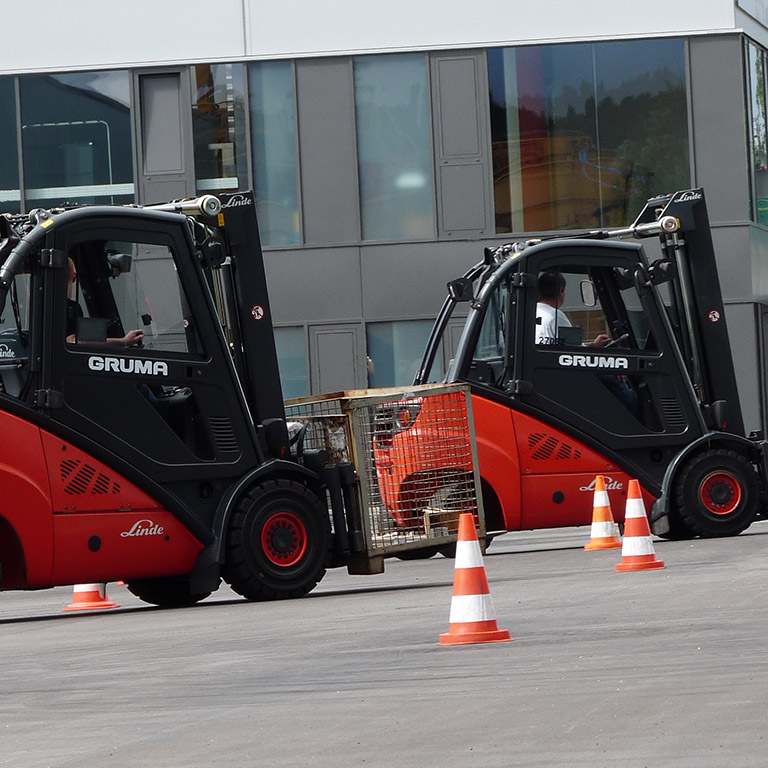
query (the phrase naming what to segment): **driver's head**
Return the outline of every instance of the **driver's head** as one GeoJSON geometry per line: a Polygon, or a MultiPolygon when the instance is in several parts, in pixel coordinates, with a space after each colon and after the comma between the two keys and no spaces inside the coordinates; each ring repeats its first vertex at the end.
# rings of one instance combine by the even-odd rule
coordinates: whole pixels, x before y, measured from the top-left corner
{"type": "Polygon", "coordinates": [[[537,287],[540,299],[549,302],[562,302],[562,296],[565,290],[566,282],[562,274],[556,270],[546,270],[539,275],[537,287]]]}

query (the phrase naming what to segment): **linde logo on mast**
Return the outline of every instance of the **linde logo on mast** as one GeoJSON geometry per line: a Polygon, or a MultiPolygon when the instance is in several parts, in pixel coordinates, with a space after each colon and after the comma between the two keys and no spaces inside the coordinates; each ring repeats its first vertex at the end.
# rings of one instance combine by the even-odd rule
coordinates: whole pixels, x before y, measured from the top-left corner
{"type": "Polygon", "coordinates": [[[159,376],[169,376],[167,363],[160,361],[143,360],[101,356],[91,356],[88,360],[88,368],[94,371],[109,373],[136,374],[159,376]]]}
{"type": "Polygon", "coordinates": [[[695,191],[687,191],[682,193],[674,200],[677,202],[686,202],[698,200],[702,200],[702,193],[695,191]]]}
{"type": "Polygon", "coordinates": [[[133,524],[130,530],[121,532],[120,537],[134,537],[143,536],[162,535],[164,531],[163,527],[154,523],[152,520],[146,519],[142,519],[133,524]]]}
{"type": "Polygon", "coordinates": [[[15,352],[11,349],[4,343],[0,343],[0,358],[15,358],[16,356],[15,352]]]}
{"type": "Polygon", "coordinates": [[[561,354],[558,359],[559,365],[566,367],[599,368],[624,369],[628,369],[628,359],[623,357],[613,357],[593,355],[581,355],[561,354]]]}
{"type": "Polygon", "coordinates": [[[229,208],[249,206],[253,204],[252,199],[241,194],[235,194],[225,203],[222,206],[223,209],[229,208]]]}

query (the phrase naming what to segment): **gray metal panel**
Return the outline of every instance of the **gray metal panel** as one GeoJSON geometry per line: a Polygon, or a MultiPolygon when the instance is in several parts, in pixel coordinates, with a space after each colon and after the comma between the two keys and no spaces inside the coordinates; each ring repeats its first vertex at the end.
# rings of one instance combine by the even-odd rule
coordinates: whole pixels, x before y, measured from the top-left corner
{"type": "Polygon", "coordinates": [[[764,407],[763,396],[763,373],[765,369],[766,353],[763,329],[766,325],[768,307],[750,303],[730,304],[725,305],[727,323],[743,416],[746,433],[764,427],[763,420],[764,407]]]}
{"type": "Polygon", "coordinates": [[[138,172],[138,203],[158,202],[195,195],[195,187],[191,119],[191,97],[188,71],[183,69],[136,73],[135,88],[137,95],[137,108],[135,112],[135,124],[138,172]]]}
{"type": "Polygon", "coordinates": [[[180,102],[180,72],[163,73],[139,77],[140,84],[142,123],[143,170],[146,174],[161,173],[181,173],[184,169],[182,145],[179,139],[182,134],[182,114],[183,107],[180,102]]]}
{"type": "Polygon", "coordinates": [[[302,60],[296,62],[298,132],[301,163],[301,187],[305,242],[311,244],[360,242],[360,228],[354,100],[354,88],[351,63],[347,58],[302,60]]]}
{"type": "Polygon", "coordinates": [[[363,328],[362,324],[346,324],[342,325],[310,326],[310,354],[311,390],[313,394],[334,392],[349,389],[362,388],[367,385],[363,355],[364,344],[363,328]]]}
{"type": "Polygon", "coordinates": [[[449,234],[454,232],[464,234],[472,230],[483,233],[486,226],[486,211],[483,203],[487,177],[484,169],[478,162],[463,164],[441,165],[438,169],[438,185],[442,224],[450,228],[449,234]]]}
{"type": "Polygon", "coordinates": [[[448,281],[461,275],[483,256],[483,243],[454,241],[438,243],[379,244],[363,247],[361,253],[363,302],[363,316],[368,321],[435,317],[446,295],[446,285],[448,281]]]}
{"type": "MultiPolygon", "coordinates": [[[[712,230],[713,243],[715,251],[722,294],[725,300],[751,300],[754,296],[752,274],[752,266],[755,256],[750,241],[750,232],[756,229],[745,225],[715,226],[712,230]]],[[[709,205],[709,190],[705,190],[707,197],[707,202],[709,205]]]]}
{"type": "Polygon", "coordinates": [[[491,199],[490,139],[488,120],[488,91],[485,52],[470,52],[432,54],[430,61],[433,119],[435,127],[435,159],[437,182],[438,229],[440,237],[462,237],[488,234],[492,232],[493,213],[491,199]]]}
{"type": "Polygon", "coordinates": [[[740,35],[731,36],[690,38],[689,45],[691,88],[691,104],[693,123],[695,168],[695,184],[705,188],[708,206],[714,221],[743,222],[749,219],[748,160],[747,156],[743,73],[740,35]]]}
{"type": "Polygon", "coordinates": [[[265,252],[265,267],[274,321],[278,323],[316,322],[362,318],[362,310],[360,264],[360,249],[356,247],[329,249],[278,250],[265,252]]]}

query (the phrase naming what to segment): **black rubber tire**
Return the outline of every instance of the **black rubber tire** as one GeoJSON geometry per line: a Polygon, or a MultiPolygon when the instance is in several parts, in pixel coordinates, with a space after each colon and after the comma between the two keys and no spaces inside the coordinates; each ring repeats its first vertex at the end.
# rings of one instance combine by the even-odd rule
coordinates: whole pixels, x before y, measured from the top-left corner
{"type": "MultiPolygon", "coordinates": [[[[674,509],[669,512],[668,518],[669,532],[662,534],[656,534],[660,538],[673,541],[680,540],[687,540],[696,537],[697,534],[687,525],[680,515],[678,510],[674,509]]],[[[623,536],[623,523],[620,527],[623,536]]]]}
{"type": "Polygon", "coordinates": [[[226,550],[223,577],[232,589],[249,600],[260,601],[299,597],[309,593],[324,576],[331,559],[332,540],[328,510],[313,491],[298,482],[283,479],[264,482],[252,488],[239,502],[231,515],[226,536],[226,550]]]}
{"type": "Polygon", "coordinates": [[[758,510],[759,493],[757,475],[751,463],[742,455],[733,451],[718,449],[695,456],[679,475],[676,488],[677,511],[681,521],[693,534],[708,538],[737,535],[748,527],[754,520],[758,510]]]}
{"type": "Polygon", "coordinates": [[[166,608],[191,606],[208,597],[212,593],[191,593],[189,576],[169,577],[135,580],[127,582],[127,587],[130,592],[143,601],[151,604],[166,608]]]}

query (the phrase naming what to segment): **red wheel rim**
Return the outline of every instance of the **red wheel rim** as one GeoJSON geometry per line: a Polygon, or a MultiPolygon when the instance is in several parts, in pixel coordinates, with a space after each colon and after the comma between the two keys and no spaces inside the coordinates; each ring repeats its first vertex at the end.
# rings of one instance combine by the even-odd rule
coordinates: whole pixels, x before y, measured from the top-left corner
{"type": "Polygon", "coordinates": [[[288,567],[294,565],[301,560],[307,549],[307,533],[304,524],[300,518],[291,512],[280,512],[272,515],[268,518],[263,527],[261,536],[262,550],[269,561],[277,566],[288,567]]]}
{"type": "Polygon", "coordinates": [[[712,472],[705,478],[701,485],[700,492],[701,501],[707,510],[715,514],[722,515],[730,514],[738,507],[742,497],[742,489],[737,479],[727,472],[712,472]]]}

